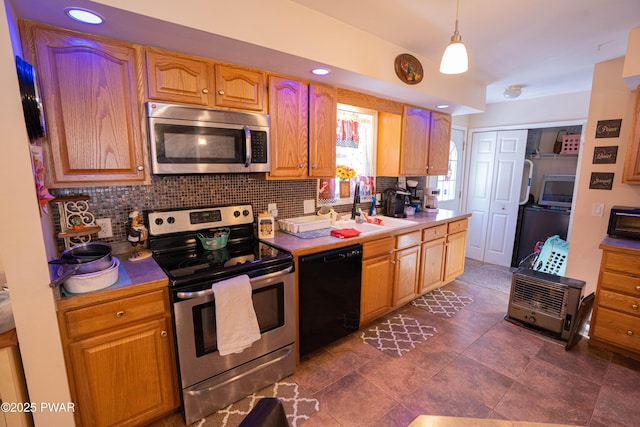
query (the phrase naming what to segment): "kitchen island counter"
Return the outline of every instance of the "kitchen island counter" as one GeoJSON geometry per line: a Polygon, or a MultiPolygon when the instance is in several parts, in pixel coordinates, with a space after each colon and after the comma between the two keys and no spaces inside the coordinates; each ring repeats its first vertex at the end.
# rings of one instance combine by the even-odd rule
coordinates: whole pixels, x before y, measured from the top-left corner
{"type": "MultiPolygon", "coordinates": [[[[386,237],[423,229],[428,227],[440,225],[470,217],[471,213],[441,209],[436,213],[419,212],[405,219],[414,223],[408,223],[406,227],[397,228],[393,228],[374,233],[366,233],[356,237],[350,238],[339,238],[331,236],[326,236],[307,239],[301,238],[294,235],[278,231],[273,238],[260,239],[264,242],[284,250],[291,252],[294,256],[298,256],[316,252],[350,245],[356,243],[364,243],[386,237]]],[[[381,215],[373,218],[380,218],[384,221],[386,217],[381,215]]]]}

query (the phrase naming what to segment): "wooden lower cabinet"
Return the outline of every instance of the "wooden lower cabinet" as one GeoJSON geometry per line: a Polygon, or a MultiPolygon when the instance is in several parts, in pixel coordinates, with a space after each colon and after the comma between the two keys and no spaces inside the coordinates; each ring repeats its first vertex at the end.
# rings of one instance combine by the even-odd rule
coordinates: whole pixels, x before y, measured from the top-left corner
{"type": "Polygon", "coordinates": [[[449,283],[462,274],[464,270],[466,251],[466,246],[468,219],[457,221],[448,224],[448,234],[446,240],[446,251],[444,272],[444,276],[443,280],[444,284],[449,283]]]}
{"type": "Polygon", "coordinates": [[[361,294],[361,300],[360,323],[364,324],[384,314],[390,310],[392,306],[393,289],[392,287],[394,268],[393,260],[394,240],[393,236],[372,242],[368,242],[363,245],[362,279],[361,294]]]}
{"type": "Polygon", "coordinates": [[[439,287],[443,285],[443,281],[445,261],[446,243],[447,225],[441,225],[423,230],[421,250],[421,262],[419,286],[419,293],[423,294],[439,287]]]}
{"type": "Polygon", "coordinates": [[[76,424],[83,426],[133,426],[144,425],[175,410],[179,405],[179,399],[172,329],[167,288],[117,298],[103,302],[93,302],[89,304],[58,312],[72,397],[76,405],[76,424]]]}
{"type": "Polygon", "coordinates": [[[420,251],[421,231],[416,231],[409,233],[400,235],[396,237],[395,267],[393,286],[393,306],[396,307],[404,304],[414,299],[417,295],[420,260],[420,251]]]}

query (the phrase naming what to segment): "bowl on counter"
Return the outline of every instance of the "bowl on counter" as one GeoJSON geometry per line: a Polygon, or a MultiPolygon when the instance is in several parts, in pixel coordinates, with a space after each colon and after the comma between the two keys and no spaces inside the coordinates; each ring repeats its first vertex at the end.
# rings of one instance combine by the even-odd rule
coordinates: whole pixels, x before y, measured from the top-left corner
{"type": "MultiPolygon", "coordinates": [[[[77,274],[67,279],[62,283],[67,292],[75,294],[85,293],[100,290],[108,287],[118,282],[120,261],[116,257],[112,257],[112,262],[111,266],[103,270],[92,273],[81,274],[77,274]]],[[[58,272],[59,275],[63,274],[62,266],[58,272]]]]}

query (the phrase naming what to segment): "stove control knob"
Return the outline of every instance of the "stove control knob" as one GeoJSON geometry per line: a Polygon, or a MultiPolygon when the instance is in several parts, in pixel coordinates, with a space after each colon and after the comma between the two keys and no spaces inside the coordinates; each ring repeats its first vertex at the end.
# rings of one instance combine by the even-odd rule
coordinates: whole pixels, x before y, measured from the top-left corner
{"type": "Polygon", "coordinates": [[[161,226],[163,223],[164,222],[162,218],[156,218],[155,220],[155,224],[159,226],[161,226]]]}
{"type": "Polygon", "coordinates": [[[171,216],[167,218],[167,222],[170,224],[174,224],[175,222],[175,218],[171,216]]]}
{"type": "Polygon", "coordinates": [[[236,218],[240,216],[241,212],[240,214],[240,211],[236,210],[233,214],[236,218]]]}
{"type": "Polygon", "coordinates": [[[249,211],[245,209],[246,210],[243,210],[242,214],[244,215],[242,216],[246,216],[245,217],[249,215],[249,211]]]}

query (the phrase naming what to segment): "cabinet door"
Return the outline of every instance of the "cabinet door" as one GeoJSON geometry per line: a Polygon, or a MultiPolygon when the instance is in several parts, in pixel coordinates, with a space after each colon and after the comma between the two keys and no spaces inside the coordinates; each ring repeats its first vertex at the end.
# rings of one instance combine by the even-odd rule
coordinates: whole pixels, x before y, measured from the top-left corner
{"type": "Polygon", "coordinates": [[[216,64],[215,67],[215,104],[218,106],[250,110],[263,111],[264,85],[264,73],[258,71],[237,67],[220,64],[216,64]]]}
{"type": "Polygon", "coordinates": [[[308,175],[308,85],[296,80],[270,76],[269,81],[269,112],[271,120],[270,134],[271,148],[271,167],[270,176],[284,178],[303,178],[308,175]]]}
{"type": "Polygon", "coordinates": [[[378,130],[377,153],[376,159],[377,163],[376,168],[376,174],[380,176],[400,176],[400,167],[402,115],[384,112],[378,112],[378,130]]]}
{"type": "Polygon", "coordinates": [[[402,144],[401,151],[400,169],[401,175],[418,176],[422,176],[428,174],[428,153],[429,131],[431,117],[431,113],[427,110],[405,106],[403,113],[402,144]]]}
{"type": "Polygon", "coordinates": [[[310,84],[309,91],[309,176],[314,177],[335,177],[336,159],[336,137],[337,115],[337,90],[333,87],[316,84],[310,84]]]}
{"type": "Polygon", "coordinates": [[[61,187],[93,185],[103,182],[128,184],[145,183],[148,179],[144,166],[142,129],[140,117],[142,90],[140,81],[142,52],[140,47],[83,34],[33,27],[34,46],[39,79],[46,118],[48,143],[44,144],[44,151],[47,158],[48,186],[61,187]]]}
{"type": "Polygon", "coordinates": [[[204,60],[174,53],[150,49],[146,52],[149,99],[161,101],[184,103],[206,106],[211,102],[209,93],[212,86],[212,68],[209,62],[204,60]]]}
{"type": "Polygon", "coordinates": [[[439,287],[443,285],[443,279],[445,259],[446,238],[442,238],[423,243],[421,249],[421,271],[419,289],[419,294],[423,294],[439,287]]]}
{"type": "Polygon", "coordinates": [[[419,258],[420,246],[417,245],[397,251],[395,262],[394,291],[393,306],[396,307],[404,304],[414,299],[416,295],[419,273],[419,258]]]}
{"type": "Polygon", "coordinates": [[[362,261],[361,313],[360,322],[363,324],[378,317],[391,309],[392,305],[392,294],[393,266],[391,256],[387,254],[382,256],[362,261]]]}
{"type": "Polygon", "coordinates": [[[447,235],[446,254],[445,263],[444,284],[449,283],[464,272],[465,257],[466,251],[466,242],[467,230],[453,234],[447,235]]]}
{"type": "Polygon", "coordinates": [[[623,172],[622,181],[624,183],[632,183],[636,184],[640,183],[640,86],[636,88],[635,105],[633,112],[633,120],[630,138],[628,145],[623,172]]]}
{"type": "Polygon", "coordinates": [[[171,325],[167,319],[159,319],[89,338],[70,344],[70,354],[76,388],[77,410],[83,426],[119,426],[140,425],[169,412],[178,406],[177,383],[173,374],[173,365],[171,325]]]}
{"type": "Polygon", "coordinates": [[[428,156],[429,167],[427,173],[429,175],[447,175],[449,158],[451,134],[451,117],[445,113],[432,112],[431,117],[428,156]]]}

